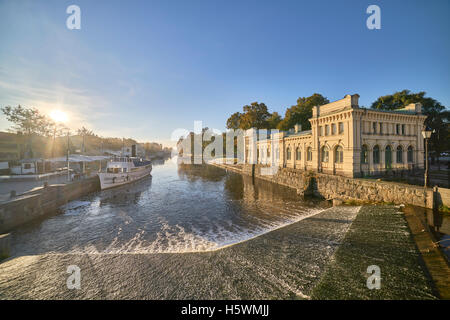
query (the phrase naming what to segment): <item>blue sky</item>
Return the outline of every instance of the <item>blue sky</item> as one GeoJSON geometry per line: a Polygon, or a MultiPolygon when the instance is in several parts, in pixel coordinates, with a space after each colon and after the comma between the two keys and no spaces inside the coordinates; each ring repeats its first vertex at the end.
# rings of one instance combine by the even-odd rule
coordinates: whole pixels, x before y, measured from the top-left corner
{"type": "MultiPolygon", "coordinates": [[[[46,114],[57,108],[68,113],[70,118],[69,126],[75,129],[84,125],[105,136],[133,137],[141,141],[158,141],[166,144],[175,128],[193,129],[194,120],[202,120],[204,126],[224,130],[227,117],[253,101],[264,102],[270,110],[284,114],[284,110],[295,103],[298,97],[320,92],[330,100],[341,99],[345,94],[360,93],[360,105],[369,106],[378,96],[404,89],[426,92],[446,106],[450,106],[450,18],[450,0],[419,1],[378,0],[306,1],[215,1],[186,0],[180,1],[80,1],[0,0],[0,106],[17,105],[34,106],[46,114]],[[369,30],[366,26],[366,7],[376,3],[381,9],[381,30],[369,30]],[[81,9],[81,30],[66,29],[66,7],[76,3],[81,9]]],[[[5,130],[9,125],[2,115],[0,130],[5,130]]]]}

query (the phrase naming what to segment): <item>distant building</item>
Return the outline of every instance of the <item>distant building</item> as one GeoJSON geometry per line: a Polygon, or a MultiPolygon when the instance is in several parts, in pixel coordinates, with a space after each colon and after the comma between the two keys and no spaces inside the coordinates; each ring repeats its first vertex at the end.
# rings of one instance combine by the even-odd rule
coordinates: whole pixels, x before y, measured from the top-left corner
{"type": "Polygon", "coordinates": [[[422,112],[420,104],[411,104],[401,109],[389,111],[361,108],[358,104],[359,95],[347,95],[342,99],[331,103],[313,108],[313,116],[310,120],[312,130],[302,131],[299,125],[289,131],[272,134],[264,134],[263,130],[252,129],[245,131],[245,152],[244,159],[245,163],[274,164],[279,166],[354,177],[379,174],[386,171],[395,170],[410,170],[416,168],[424,168],[424,141],[421,133],[426,117],[422,112]]]}

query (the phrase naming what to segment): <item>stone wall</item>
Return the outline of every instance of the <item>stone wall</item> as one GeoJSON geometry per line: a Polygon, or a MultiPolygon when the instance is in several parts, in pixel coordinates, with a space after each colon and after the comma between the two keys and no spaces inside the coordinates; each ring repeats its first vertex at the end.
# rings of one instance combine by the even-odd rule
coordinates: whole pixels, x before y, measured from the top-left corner
{"type": "Polygon", "coordinates": [[[1,235],[0,236],[0,261],[5,258],[9,257],[10,253],[10,234],[3,234],[1,235]]]}
{"type": "Polygon", "coordinates": [[[379,202],[389,202],[397,204],[409,204],[424,207],[432,208],[433,193],[431,189],[425,192],[424,188],[415,186],[391,182],[387,182],[362,179],[357,179],[331,175],[319,174],[315,173],[314,178],[316,182],[315,192],[327,199],[357,200],[379,202]]]}
{"type": "MultiPolygon", "coordinates": [[[[290,168],[279,168],[274,175],[261,175],[261,169],[268,166],[247,164],[236,166],[230,166],[221,164],[217,166],[276,183],[296,189],[299,194],[307,194],[309,190],[315,195],[326,199],[357,200],[376,202],[387,202],[397,204],[409,204],[422,207],[432,208],[433,202],[433,191],[430,189],[425,192],[423,187],[393,182],[388,182],[370,179],[352,178],[334,175],[330,175],[290,168]]],[[[442,195],[442,202],[445,204],[450,198],[450,189],[438,188],[442,195]]]]}
{"type": "Polygon", "coordinates": [[[56,214],[59,207],[68,202],[86,194],[100,190],[100,184],[97,176],[68,184],[50,185],[46,187],[39,188],[21,195],[7,202],[0,204],[0,233],[7,232],[18,226],[33,220],[47,215],[56,214]]]}

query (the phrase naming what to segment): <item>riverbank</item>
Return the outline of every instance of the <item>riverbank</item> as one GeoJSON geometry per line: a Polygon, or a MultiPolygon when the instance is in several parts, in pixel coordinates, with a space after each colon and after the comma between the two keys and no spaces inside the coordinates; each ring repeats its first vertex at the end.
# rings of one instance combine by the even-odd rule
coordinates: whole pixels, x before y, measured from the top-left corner
{"type": "Polygon", "coordinates": [[[31,191],[26,192],[0,204],[0,233],[5,233],[10,231],[19,226],[34,220],[56,213],[58,208],[69,201],[76,199],[84,195],[100,190],[100,185],[98,176],[93,177],[65,184],[54,184],[36,188],[31,191]]]}
{"type": "Polygon", "coordinates": [[[271,173],[272,168],[266,165],[238,164],[233,165],[224,163],[217,161],[211,161],[210,165],[275,183],[281,185],[296,189],[299,194],[311,194],[326,199],[351,200],[375,203],[408,204],[420,207],[431,208],[443,205],[450,206],[450,189],[442,188],[436,188],[436,190],[400,183],[361,178],[354,178],[290,168],[277,168],[271,173]]]}

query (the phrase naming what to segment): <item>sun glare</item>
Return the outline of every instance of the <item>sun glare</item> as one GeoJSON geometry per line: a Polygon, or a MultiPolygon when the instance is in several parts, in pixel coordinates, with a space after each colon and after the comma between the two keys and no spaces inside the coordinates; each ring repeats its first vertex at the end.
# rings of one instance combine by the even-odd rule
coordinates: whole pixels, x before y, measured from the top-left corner
{"type": "Polygon", "coordinates": [[[66,113],[60,110],[54,110],[50,113],[50,117],[56,122],[66,122],[68,118],[66,113]]]}

